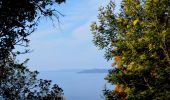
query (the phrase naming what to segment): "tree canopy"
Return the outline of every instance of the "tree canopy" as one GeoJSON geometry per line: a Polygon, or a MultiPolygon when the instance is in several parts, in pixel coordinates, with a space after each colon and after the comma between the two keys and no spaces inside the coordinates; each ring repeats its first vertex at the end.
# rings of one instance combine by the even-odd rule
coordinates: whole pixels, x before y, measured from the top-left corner
{"type": "Polygon", "coordinates": [[[30,71],[25,64],[26,64],[27,60],[23,63],[19,64],[12,59],[6,63],[7,65],[3,70],[2,67],[0,71],[4,71],[6,72],[1,72],[2,76],[1,75],[0,99],[9,100],[63,100],[63,90],[56,84],[52,85],[51,80],[38,79],[37,76],[39,72],[37,71],[30,71]]]}
{"type": "MultiPolygon", "coordinates": [[[[49,80],[37,79],[37,76],[38,72],[36,71],[31,71],[26,67],[25,62],[23,63],[18,63],[16,60],[16,56],[22,53],[21,51],[14,52],[15,46],[17,45],[27,47],[29,42],[28,37],[31,33],[33,33],[37,26],[40,18],[44,16],[47,17],[54,17],[58,18],[61,14],[57,11],[53,5],[60,4],[66,0],[0,0],[0,99],[11,100],[62,100],[63,98],[63,91],[59,86],[55,84],[51,87],[51,81],[49,80]]],[[[27,53],[28,51],[27,50],[23,53],[27,53]]]]}
{"type": "Polygon", "coordinates": [[[116,85],[115,89],[111,90],[105,90],[106,99],[111,100],[127,100],[125,99],[134,100],[153,100],[151,99],[160,100],[166,100],[170,99],[170,86],[168,82],[170,80],[169,76],[170,76],[170,0],[122,0],[121,5],[121,10],[117,13],[114,12],[115,6],[114,2],[111,1],[106,7],[102,7],[99,9],[98,22],[93,22],[91,28],[93,35],[93,40],[94,44],[100,48],[106,51],[105,55],[106,59],[114,59],[113,68],[109,72],[105,79],[112,84],[116,85]]]}
{"type": "Polygon", "coordinates": [[[0,57],[3,59],[5,59],[1,57],[5,57],[8,56],[9,52],[11,52],[15,47],[13,46],[18,45],[27,46],[27,44],[29,41],[27,38],[27,36],[31,34],[35,29],[38,24],[39,18],[43,16],[47,16],[50,17],[54,16],[58,18],[60,13],[59,13],[51,6],[57,3],[59,4],[65,1],[65,0],[24,0],[0,0],[0,52],[1,56],[0,57]]]}

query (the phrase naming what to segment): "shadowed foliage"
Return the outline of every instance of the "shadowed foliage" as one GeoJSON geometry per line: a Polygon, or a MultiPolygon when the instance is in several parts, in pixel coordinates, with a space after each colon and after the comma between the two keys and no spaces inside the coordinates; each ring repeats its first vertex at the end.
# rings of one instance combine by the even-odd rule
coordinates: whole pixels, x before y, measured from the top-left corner
{"type": "Polygon", "coordinates": [[[0,91],[1,97],[5,100],[63,100],[63,91],[59,86],[55,84],[52,87],[51,80],[49,80],[37,79],[38,72],[36,71],[30,71],[25,65],[27,60],[23,63],[19,64],[13,61],[14,60],[10,60],[5,64],[7,64],[4,69],[5,70],[1,70],[3,75],[1,78],[1,86],[0,91]]]}
{"type": "Polygon", "coordinates": [[[36,71],[31,71],[25,66],[25,62],[20,64],[21,63],[16,62],[16,56],[22,53],[26,53],[30,51],[26,50],[23,52],[19,52],[21,51],[14,52],[15,48],[16,45],[27,47],[29,42],[30,41],[26,38],[32,33],[33,33],[37,26],[40,18],[46,16],[44,17],[48,17],[52,18],[53,16],[57,18],[58,19],[61,14],[56,10],[55,10],[53,5],[62,4],[60,3],[65,2],[65,0],[0,0],[0,99],[9,100],[62,100],[63,98],[63,90],[55,84],[56,85],[51,86],[51,81],[49,80],[37,79],[38,72],[36,71]]]}

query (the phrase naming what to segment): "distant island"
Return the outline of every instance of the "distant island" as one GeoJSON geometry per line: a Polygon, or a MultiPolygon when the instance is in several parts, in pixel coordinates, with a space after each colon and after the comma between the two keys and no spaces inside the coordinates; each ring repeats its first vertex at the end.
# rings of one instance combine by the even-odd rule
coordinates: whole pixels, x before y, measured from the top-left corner
{"type": "Polygon", "coordinates": [[[108,69],[87,69],[85,70],[80,71],[77,73],[108,73],[108,69]]]}

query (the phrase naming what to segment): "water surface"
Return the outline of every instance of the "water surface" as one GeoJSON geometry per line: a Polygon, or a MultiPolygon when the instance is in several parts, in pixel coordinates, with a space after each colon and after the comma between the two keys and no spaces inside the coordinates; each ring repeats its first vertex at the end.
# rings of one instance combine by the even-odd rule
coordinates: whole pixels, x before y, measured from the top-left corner
{"type": "Polygon", "coordinates": [[[64,96],[66,99],[67,100],[104,100],[103,98],[102,91],[104,88],[105,84],[108,85],[104,78],[105,77],[107,73],[77,73],[77,71],[41,71],[39,77],[45,79],[49,79],[53,81],[53,83],[57,83],[64,91],[64,96]]]}

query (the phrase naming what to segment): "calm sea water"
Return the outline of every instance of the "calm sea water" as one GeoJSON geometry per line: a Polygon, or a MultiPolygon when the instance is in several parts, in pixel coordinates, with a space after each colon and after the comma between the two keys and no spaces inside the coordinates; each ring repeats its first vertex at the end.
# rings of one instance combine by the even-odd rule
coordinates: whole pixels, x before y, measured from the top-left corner
{"type": "MultiPolygon", "coordinates": [[[[107,83],[104,79],[107,73],[89,73],[91,74],[82,73],[82,74],[72,71],[63,72],[59,71],[43,71],[45,72],[40,72],[40,73],[39,77],[45,79],[49,79],[53,81],[53,83],[57,83],[64,91],[64,96],[66,100],[105,100],[103,99],[102,90],[103,90],[105,85],[110,85],[105,83],[107,83]]],[[[108,87],[112,88],[111,86],[108,87]]]]}

